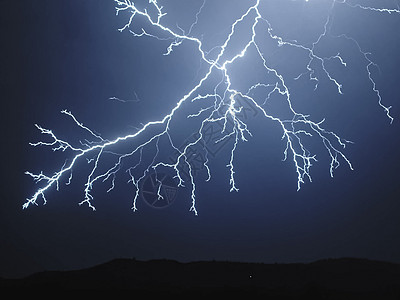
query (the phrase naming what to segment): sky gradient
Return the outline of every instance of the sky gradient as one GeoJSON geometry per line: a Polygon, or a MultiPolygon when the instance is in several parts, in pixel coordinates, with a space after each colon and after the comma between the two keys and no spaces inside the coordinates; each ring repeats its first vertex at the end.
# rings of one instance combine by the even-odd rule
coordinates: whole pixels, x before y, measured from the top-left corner
{"type": "MultiPolygon", "coordinates": [[[[138,212],[131,211],[133,190],[126,182],[130,178],[119,176],[116,188],[108,194],[109,184],[96,184],[94,213],[87,205],[78,206],[83,197],[82,181],[88,173],[84,166],[73,174],[77,182],[45,195],[49,203],[22,210],[22,205],[35,191],[36,185],[24,171],[54,173],[65,159],[66,154],[28,145],[43,138],[33,124],[38,124],[53,130],[66,139],[80,138],[76,127],[60,110],[67,109],[86,125],[110,139],[129,133],[143,123],[161,119],[192,86],[199,78],[199,57],[192,45],[184,43],[167,56],[162,55],[170,43],[148,38],[136,38],[127,32],[118,31],[127,21],[127,15],[115,16],[114,1],[43,0],[39,6],[31,1],[1,1],[1,31],[5,41],[1,57],[1,88],[3,97],[2,148],[5,164],[2,173],[0,231],[1,243],[0,276],[20,276],[43,270],[65,270],[86,267],[120,257],[143,259],[166,258],[182,261],[217,260],[264,262],[307,262],[325,258],[352,257],[375,259],[400,263],[400,187],[399,183],[400,109],[398,83],[400,76],[400,33],[400,15],[366,11],[342,5],[335,10],[331,32],[337,35],[344,34],[355,38],[379,66],[373,74],[385,104],[392,107],[393,123],[387,118],[371,88],[363,58],[352,43],[328,39],[317,48],[322,56],[336,55],[339,49],[347,64],[346,68],[337,63],[328,66],[343,84],[343,95],[325,78],[314,92],[314,84],[305,77],[296,81],[292,79],[304,65],[304,53],[265,44],[271,64],[287,76],[296,109],[318,121],[324,118],[326,128],[353,142],[344,149],[355,170],[342,163],[331,179],[329,172],[329,157],[320,142],[310,143],[318,158],[311,171],[313,181],[305,183],[298,192],[295,171],[290,161],[282,161],[285,146],[278,127],[264,120],[254,107],[249,106],[245,118],[253,135],[248,142],[240,144],[235,157],[236,182],[240,192],[229,193],[229,146],[219,149],[211,159],[212,179],[207,183],[204,170],[197,175],[197,217],[190,210],[190,189],[172,189],[174,201],[167,208],[157,209],[146,204],[143,197],[138,200],[138,212]],[[121,102],[109,97],[134,101],[121,102]]],[[[311,1],[307,3],[300,1],[265,1],[263,8],[276,33],[287,39],[310,44],[322,33],[331,1],[311,1]]],[[[209,49],[225,38],[234,19],[247,9],[241,1],[226,8],[226,1],[208,1],[192,34],[204,35],[204,43],[209,49]]],[[[164,4],[168,25],[189,28],[202,1],[188,1],[183,7],[177,0],[164,4]]],[[[259,71],[250,57],[234,69],[235,84],[244,86],[259,71]]],[[[183,143],[193,132],[188,123],[176,121],[173,125],[177,140],[183,143]]],[[[166,157],[174,157],[174,152],[169,149],[162,153],[166,157]]],[[[382,6],[393,7],[396,1],[385,1],[382,6]]],[[[270,108],[284,114],[278,103],[270,108]]],[[[240,33],[237,43],[246,37],[240,33]]]]}

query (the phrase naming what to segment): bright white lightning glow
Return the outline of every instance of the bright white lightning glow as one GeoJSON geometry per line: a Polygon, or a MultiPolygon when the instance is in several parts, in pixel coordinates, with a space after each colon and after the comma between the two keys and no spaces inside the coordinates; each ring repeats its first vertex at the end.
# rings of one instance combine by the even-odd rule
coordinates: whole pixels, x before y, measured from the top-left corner
{"type": "MultiPolygon", "coordinates": [[[[188,89],[186,94],[176,101],[176,105],[160,120],[148,122],[135,132],[112,139],[106,139],[80,122],[71,112],[65,110],[61,112],[71,118],[74,124],[89,133],[93,140],[82,142],[78,147],[58,137],[50,130],[36,125],[39,131],[50,138],[50,142],[41,142],[31,143],[32,146],[50,146],[55,151],[70,151],[73,155],[52,175],[27,173],[38,183],[44,183],[30,198],[26,199],[23,208],[37,204],[40,197],[46,203],[45,195],[52,186],[59,190],[60,181],[66,178],[66,184],[71,184],[73,180],[72,172],[79,162],[86,158],[91,167],[83,191],[84,198],[79,204],[86,204],[94,210],[92,191],[95,182],[110,180],[112,191],[117,172],[121,171],[123,161],[128,158],[137,157],[137,163],[125,170],[135,190],[133,197],[132,209],[136,211],[141,181],[153,170],[168,168],[173,170],[179,186],[191,185],[191,209],[197,216],[196,201],[196,183],[188,157],[191,148],[202,142],[205,125],[223,121],[223,127],[219,141],[229,138],[234,138],[227,165],[230,175],[229,182],[231,191],[239,191],[235,178],[235,154],[240,142],[245,142],[253,135],[244,120],[240,118],[239,113],[243,108],[237,99],[241,97],[256,107],[263,117],[279,125],[284,146],[283,159],[292,162],[297,179],[298,191],[306,179],[311,180],[310,169],[313,163],[317,161],[316,156],[309,151],[303,141],[305,136],[320,140],[330,157],[329,170],[331,177],[342,160],[353,170],[353,166],[342,150],[350,142],[323,127],[324,120],[314,121],[307,115],[294,110],[292,96],[286,80],[279,70],[271,66],[260,44],[261,40],[268,38],[283,47],[290,47],[306,53],[309,59],[305,65],[304,71],[296,79],[307,75],[315,84],[316,89],[321,78],[316,75],[315,65],[319,66],[325,79],[335,86],[339,94],[343,93],[341,81],[331,74],[326,66],[326,61],[334,59],[343,66],[347,65],[340,53],[328,58],[317,55],[316,47],[328,33],[332,15],[328,15],[319,37],[310,45],[304,45],[294,41],[289,41],[274,33],[272,25],[260,10],[260,0],[251,1],[247,10],[231,24],[229,32],[224,41],[212,49],[214,55],[211,59],[210,49],[205,49],[202,40],[191,34],[201,17],[202,11],[207,3],[203,2],[195,16],[195,20],[187,32],[180,27],[178,31],[163,24],[163,17],[167,14],[157,0],[150,0],[147,9],[139,9],[134,0],[115,0],[117,15],[124,13],[129,14],[129,20],[119,31],[128,31],[136,38],[146,37],[171,41],[164,54],[169,55],[183,43],[194,43],[203,63],[208,67],[198,82],[188,89]],[[232,82],[231,66],[245,56],[250,48],[257,54],[259,62],[268,74],[274,78],[273,82],[267,82],[262,78],[245,91],[237,89],[232,82]],[[188,102],[204,103],[197,113],[191,114],[187,118],[201,118],[196,139],[179,150],[171,136],[171,123],[184,104],[188,102]],[[283,105],[291,112],[290,118],[283,119],[270,113],[259,99],[253,96],[250,91],[272,87],[267,93],[267,98],[277,93],[284,97],[283,105]],[[229,58],[227,52],[238,30],[238,26],[244,22],[250,22],[251,26],[247,34],[247,39],[241,49],[229,58]],[[180,153],[173,162],[161,161],[158,156],[160,138],[166,138],[172,148],[180,153]],[[105,153],[112,153],[116,158],[114,165],[105,171],[100,171],[99,167],[105,153]],[[143,164],[143,152],[146,147],[154,147],[156,151],[150,163],[146,163],[144,170],[139,172],[138,167],[143,164]],[[199,92],[215,73],[223,78],[215,84],[212,92],[203,94],[199,92]],[[129,152],[116,154],[109,148],[129,140],[133,146],[129,152]],[[147,30],[133,31],[132,26],[138,17],[145,21],[147,30]],[[180,165],[187,165],[190,180],[185,181],[181,173],[180,165]]],[[[377,96],[379,104],[391,122],[390,107],[384,106],[370,69],[375,64],[354,38],[343,34],[337,37],[354,43],[365,60],[365,66],[372,89],[377,96]]],[[[353,9],[360,9],[378,13],[400,13],[399,9],[374,8],[351,3],[345,0],[332,0],[331,11],[338,5],[345,5],[353,9]]],[[[208,173],[208,179],[212,177],[208,161],[204,161],[204,165],[208,173]]],[[[110,100],[125,101],[114,97],[110,100]]]]}

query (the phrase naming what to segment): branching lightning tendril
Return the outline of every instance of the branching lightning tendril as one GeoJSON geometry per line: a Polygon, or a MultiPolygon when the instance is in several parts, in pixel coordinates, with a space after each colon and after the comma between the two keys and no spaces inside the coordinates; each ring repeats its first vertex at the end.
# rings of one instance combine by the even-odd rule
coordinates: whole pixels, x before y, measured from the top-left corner
{"type": "MultiPolygon", "coordinates": [[[[222,121],[223,126],[219,142],[229,138],[234,138],[227,164],[230,176],[229,181],[231,191],[239,191],[235,176],[236,151],[240,143],[248,140],[252,135],[247,123],[240,117],[241,105],[238,99],[244,99],[256,107],[263,117],[280,126],[284,146],[283,159],[292,162],[297,178],[297,190],[307,180],[311,181],[310,168],[317,159],[308,149],[303,140],[305,136],[320,139],[330,157],[329,170],[331,176],[342,161],[352,170],[352,164],[343,151],[350,142],[323,127],[324,120],[314,121],[307,115],[294,110],[292,96],[286,80],[280,72],[270,64],[259,41],[269,38],[279,46],[292,48],[305,53],[308,57],[304,70],[296,79],[306,75],[318,87],[321,75],[335,86],[339,94],[343,94],[342,83],[329,70],[326,65],[327,61],[334,60],[344,66],[348,65],[340,54],[330,57],[319,56],[316,47],[330,32],[331,15],[327,16],[326,21],[318,38],[310,45],[305,45],[293,40],[286,40],[275,33],[272,25],[260,10],[260,3],[264,0],[254,0],[238,19],[231,24],[229,32],[223,43],[210,49],[205,49],[202,39],[194,36],[192,31],[201,18],[206,1],[202,2],[188,31],[177,26],[177,29],[164,25],[163,20],[166,13],[157,0],[149,0],[146,9],[140,9],[134,0],[115,0],[117,15],[124,13],[129,15],[129,20],[119,31],[123,32],[128,31],[136,38],[146,37],[169,42],[164,55],[171,55],[175,48],[185,43],[192,43],[207,68],[198,81],[176,103],[172,110],[159,120],[148,122],[132,133],[111,139],[106,139],[82,123],[69,111],[63,109],[62,113],[70,117],[75,125],[89,134],[93,139],[83,141],[77,146],[55,135],[53,131],[36,124],[37,129],[51,141],[31,143],[32,146],[49,146],[55,151],[66,151],[72,154],[53,175],[27,173],[38,183],[44,184],[24,203],[23,208],[37,203],[40,198],[46,203],[46,193],[54,186],[58,191],[61,180],[65,180],[68,185],[73,181],[73,169],[77,168],[78,163],[86,158],[91,167],[83,190],[84,198],[79,204],[86,204],[94,210],[92,190],[95,182],[108,180],[112,183],[108,191],[113,189],[116,174],[121,171],[124,159],[135,157],[137,163],[125,170],[129,179],[135,190],[132,203],[132,209],[136,211],[141,182],[152,171],[161,168],[172,169],[179,185],[190,184],[191,192],[191,209],[197,216],[196,201],[196,182],[188,156],[191,147],[201,144],[205,125],[222,121]],[[238,89],[233,83],[231,69],[234,64],[246,55],[247,51],[253,51],[258,58],[258,62],[274,80],[255,82],[246,91],[238,89]],[[171,123],[184,104],[190,102],[203,104],[199,110],[187,116],[189,118],[201,118],[196,139],[187,144],[183,149],[179,149],[171,135],[171,123]],[[274,94],[279,94],[285,100],[281,103],[290,111],[290,118],[282,118],[270,113],[264,104],[274,94]],[[241,23],[250,22],[250,29],[240,50],[232,55],[228,51],[241,23]],[[172,163],[158,159],[160,138],[168,140],[170,146],[180,153],[172,163]],[[115,163],[105,171],[99,171],[103,156],[110,153],[116,157],[115,163]],[[216,73],[223,78],[214,84],[213,91],[206,93],[200,92],[216,73]],[[131,149],[125,153],[114,153],[112,147],[125,141],[130,141],[131,149]],[[147,164],[142,158],[144,149],[154,146],[155,154],[147,164]],[[267,98],[257,99],[252,92],[263,88],[267,90],[267,98]],[[147,25],[139,31],[132,26],[138,17],[147,25]],[[180,167],[183,163],[189,169],[189,181],[183,178],[180,167]],[[318,76],[315,70],[317,65],[321,71],[318,76]],[[146,165],[140,172],[139,166],[146,165]]],[[[375,64],[354,38],[343,34],[335,37],[354,43],[365,61],[365,69],[373,91],[378,99],[378,103],[392,123],[393,119],[390,113],[390,107],[385,106],[372,75],[371,69],[375,64]]],[[[366,10],[375,13],[400,14],[400,9],[377,8],[353,4],[346,0],[331,0],[331,11],[338,5],[344,5],[352,9],[366,10]]],[[[204,164],[209,180],[212,174],[207,159],[204,164]]],[[[110,100],[125,101],[113,96],[110,100]]]]}

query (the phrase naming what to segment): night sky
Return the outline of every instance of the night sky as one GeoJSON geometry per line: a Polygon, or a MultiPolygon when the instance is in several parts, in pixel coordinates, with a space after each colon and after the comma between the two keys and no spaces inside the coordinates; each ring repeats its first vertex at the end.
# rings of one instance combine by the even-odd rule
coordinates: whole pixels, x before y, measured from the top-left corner
{"type": "MultiPolygon", "coordinates": [[[[84,198],[82,181],[89,171],[85,161],[78,165],[71,185],[60,184],[60,190],[51,189],[46,196],[48,204],[21,209],[25,199],[33,194],[37,187],[26,171],[52,173],[60,168],[68,154],[28,144],[45,139],[35,127],[36,123],[53,130],[61,137],[76,142],[82,137],[71,119],[59,112],[64,109],[71,111],[81,122],[110,139],[132,132],[143,123],[161,119],[199,79],[199,57],[192,44],[184,43],[168,56],[163,55],[170,42],[147,38],[136,38],[127,32],[118,31],[128,20],[129,14],[115,16],[115,3],[110,0],[60,0],[20,1],[0,0],[0,9],[2,126],[1,149],[4,163],[1,171],[0,232],[0,277],[17,277],[44,270],[66,270],[84,268],[116,258],[157,259],[173,259],[181,261],[212,260],[273,263],[308,262],[326,258],[352,257],[373,259],[400,263],[400,120],[399,82],[400,78],[400,14],[379,13],[341,6],[335,11],[331,32],[336,35],[345,34],[354,38],[380,67],[371,69],[385,105],[390,106],[394,120],[391,125],[372,90],[363,58],[353,44],[330,38],[317,49],[324,56],[336,55],[339,50],[348,67],[330,61],[330,70],[343,84],[343,95],[339,95],[335,86],[324,78],[316,89],[307,78],[292,80],[304,65],[304,53],[271,46],[267,56],[273,66],[287,76],[296,109],[318,120],[326,118],[325,127],[352,142],[344,151],[353,164],[353,171],[342,160],[332,179],[329,173],[329,157],[317,138],[309,147],[318,157],[311,170],[312,182],[306,182],[298,192],[294,167],[290,161],[282,161],[285,145],[281,140],[281,133],[276,125],[263,119],[260,113],[249,107],[246,119],[253,136],[247,143],[240,143],[235,157],[236,183],[240,192],[229,192],[229,145],[219,150],[211,160],[212,179],[207,183],[204,170],[197,175],[197,217],[190,210],[190,188],[175,189],[174,201],[166,208],[154,208],[139,197],[136,213],[131,210],[134,191],[123,170],[117,178],[115,189],[108,193],[109,183],[97,183],[93,193],[96,212],[85,205],[78,205],[84,198]],[[112,101],[110,96],[134,102],[112,101]]],[[[296,40],[306,44],[314,41],[321,33],[331,1],[291,1],[265,0],[266,15],[278,34],[289,40],[296,40]]],[[[208,0],[193,34],[204,35],[204,42],[209,49],[224,40],[234,19],[246,10],[246,1],[214,1],[208,0]]],[[[168,25],[188,29],[203,1],[163,1],[168,25]]],[[[256,70],[249,63],[239,65],[235,71],[237,85],[245,83],[256,70]]],[[[184,141],[191,133],[184,123],[175,122],[173,131],[184,141]]],[[[394,7],[396,1],[382,1],[382,7],[394,7]]],[[[163,153],[166,157],[175,155],[170,148],[163,153]]],[[[363,1],[363,5],[372,5],[374,1],[363,1]]]]}

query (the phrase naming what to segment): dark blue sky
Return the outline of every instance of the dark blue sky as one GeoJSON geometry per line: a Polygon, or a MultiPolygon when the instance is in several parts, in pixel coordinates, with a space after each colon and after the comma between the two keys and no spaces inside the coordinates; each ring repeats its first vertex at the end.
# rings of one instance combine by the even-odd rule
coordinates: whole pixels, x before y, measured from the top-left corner
{"type": "MultiPolygon", "coordinates": [[[[394,123],[390,123],[371,89],[363,58],[353,45],[329,38],[318,49],[323,56],[335,55],[339,50],[348,64],[347,68],[332,64],[331,70],[343,84],[344,95],[338,95],[336,88],[323,79],[316,91],[308,80],[290,81],[296,109],[319,120],[326,117],[325,127],[354,142],[345,151],[354,166],[353,172],[344,164],[336,170],[334,178],[329,177],[329,158],[320,143],[311,144],[319,159],[310,172],[314,182],[305,184],[298,192],[294,167],[289,161],[282,162],[284,146],[278,126],[264,120],[250,109],[247,120],[254,137],[239,146],[236,156],[236,181],[240,191],[229,193],[228,145],[211,160],[213,180],[204,183],[205,172],[197,176],[197,216],[190,212],[190,189],[179,189],[174,202],[165,209],[154,209],[139,198],[137,213],[131,210],[133,189],[125,183],[128,178],[118,178],[116,189],[106,194],[109,185],[96,185],[95,200],[96,211],[78,204],[83,198],[83,188],[78,179],[86,177],[85,168],[76,170],[77,183],[47,193],[48,204],[21,209],[25,199],[34,193],[36,186],[25,171],[52,173],[60,167],[66,155],[43,148],[33,148],[28,144],[42,139],[34,123],[52,129],[65,139],[76,137],[77,131],[70,119],[59,113],[64,109],[71,110],[80,121],[109,139],[130,132],[141,123],[161,119],[199,78],[198,68],[199,58],[192,46],[184,43],[169,56],[162,56],[169,43],[147,38],[140,39],[117,31],[127,20],[127,16],[115,17],[114,1],[80,0],[56,1],[7,1],[0,1],[2,45],[1,53],[2,143],[3,159],[0,219],[0,276],[19,276],[40,270],[82,268],[119,257],[135,257],[139,259],[168,258],[182,261],[205,260],[225,260],[267,262],[305,262],[334,257],[357,257],[400,262],[400,187],[399,183],[400,109],[398,86],[400,75],[400,14],[382,14],[342,7],[335,10],[332,34],[353,36],[381,68],[373,74],[386,106],[392,105],[394,123]],[[135,92],[141,101],[122,103],[107,98],[134,99],[135,92]]],[[[330,1],[311,1],[306,4],[299,1],[265,1],[266,15],[278,34],[288,39],[310,44],[321,33],[330,1]]],[[[246,9],[242,1],[226,8],[227,1],[208,1],[196,30],[210,48],[225,38],[232,20],[246,9]]],[[[269,57],[273,66],[292,79],[305,58],[293,50],[275,49],[271,46],[269,57]]],[[[178,0],[164,4],[170,26],[176,21],[183,28],[189,27],[202,1],[191,1],[183,6],[178,0]]],[[[245,84],[257,68],[243,63],[235,69],[237,84],[245,84]]],[[[177,121],[173,127],[182,143],[191,131],[177,121]]],[[[169,149],[162,155],[173,156],[174,152],[169,149]]]]}

